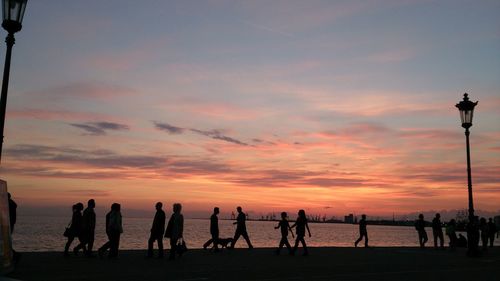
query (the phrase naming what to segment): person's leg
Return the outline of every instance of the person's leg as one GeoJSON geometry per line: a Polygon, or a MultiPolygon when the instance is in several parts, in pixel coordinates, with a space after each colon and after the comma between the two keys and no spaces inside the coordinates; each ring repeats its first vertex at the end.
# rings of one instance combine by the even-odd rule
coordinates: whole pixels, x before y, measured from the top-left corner
{"type": "Polygon", "coordinates": [[[425,248],[425,244],[428,242],[428,238],[427,233],[424,229],[423,234],[423,242],[425,248]]]}
{"type": "Polygon", "coordinates": [[[235,245],[241,234],[239,231],[236,231],[232,242],[231,245],[230,249],[231,247],[231,249],[234,248],[235,245]]]}
{"type": "Polygon", "coordinates": [[[148,246],[147,257],[152,257],[153,255],[153,246],[155,239],[155,238],[152,233],[151,234],[148,240],[148,246]]]}
{"type": "Polygon", "coordinates": [[[435,230],[433,230],[433,231],[434,247],[437,248],[438,246],[438,232],[435,230]]]}
{"type": "Polygon", "coordinates": [[[283,241],[287,238],[282,237],[280,240],[278,247],[276,251],[276,252],[279,256],[281,250],[285,243],[285,241],[283,241]]]}
{"type": "Polygon", "coordinates": [[[159,258],[163,258],[164,253],[163,244],[163,239],[162,235],[159,235],[157,239],[158,249],[159,251],[158,256],[159,258]]]}
{"type": "Polygon", "coordinates": [[[287,238],[288,237],[284,237],[284,241],[285,245],[287,248],[290,254],[292,251],[292,249],[290,244],[287,238]]]}
{"type": "Polygon", "coordinates": [[[242,235],[244,238],[249,248],[252,249],[253,247],[253,245],[252,245],[247,232],[243,232],[245,233],[242,233],[242,235]]]}
{"type": "Polygon", "coordinates": [[[93,234],[92,232],[88,240],[87,246],[87,250],[86,254],[87,256],[91,256],[92,254],[93,247],[95,236],[94,232],[93,234]]]}
{"type": "Polygon", "coordinates": [[[206,250],[213,242],[213,238],[210,239],[206,242],[204,243],[203,248],[204,249],[206,250]]]}
{"type": "Polygon", "coordinates": [[[75,237],[73,236],[69,236],[67,242],[65,246],[64,253],[64,255],[68,255],[69,248],[75,237]]]}
{"type": "Polygon", "coordinates": [[[494,232],[492,235],[491,233],[489,239],[490,245],[490,247],[493,247],[494,243],[495,235],[494,232]]]}
{"type": "Polygon", "coordinates": [[[174,260],[175,258],[176,249],[177,245],[177,239],[171,238],[170,239],[170,244],[171,248],[169,258],[169,260],[174,260]]]}
{"type": "Polygon", "coordinates": [[[218,246],[219,242],[219,240],[218,233],[217,235],[213,235],[212,237],[212,241],[215,253],[216,252],[220,251],[219,250],[218,246]]]}
{"type": "Polygon", "coordinates": [[[304,254],[303,252],[304,257],[306,255],[308,255],[308,250],[304,237],[302,237],[301,242],[304,249],[304,254]]]}
{"type": "Polygon", "coordinates": [[[444,236],[442,231],[439,232],[440,247],[443,248],[444,248],[444,236]]]}
{"type": "Polygon", "coordinates": [[[365,242],[365,247],[370,247],[368,245],[368,241],[369,241],[367,233],[364,234],[365,242]]]}
{"type": "Polygon", "coordinates": [[[357,247],[358,243],[362,240],[363,236],[364,235],[360,234],[359,238],[356,240],[354,244],[355,244],[355,247],[357,247]]]}
{"type": "Polygon", "coordinates": [[[298,247],[298,245],[301,239],[301,236],[297,235],[296,238],[294,246],[292,250],[292,255],[295,254],[296,251],[298,247]]]}

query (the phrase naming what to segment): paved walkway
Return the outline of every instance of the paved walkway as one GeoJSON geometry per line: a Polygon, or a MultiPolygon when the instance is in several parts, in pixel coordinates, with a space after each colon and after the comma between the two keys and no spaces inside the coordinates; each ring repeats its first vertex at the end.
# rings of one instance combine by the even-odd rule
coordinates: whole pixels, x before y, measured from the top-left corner
{"type": "Polygon", "coordinates": [[[453,252],[443,250],[408,248],[311,248],[309,256],[290,256],[283,254],[277,257],[271,249],[257,249],[249,250],[243,249],[225,250],[219,254],[201,250],[190,250],[179,260],[173,261],[153,259],[144,259],[145,251],[121,251],[119,259],[114,260],[94,258],[76,257],[63,258],[62,253],[47,252],[41,253],[23,253],[22,258],[15,272],[8,276],[22,280],[92,280],[96,281],[105,280],[127,281],[132,280],[175,280],[179,281],[218,280],[249,280],[270,281],[293,280],[432,280],[468,281],[475,280],[481,281],[500,280],[500,247],[492,248],[480,258],[466,258],[464,248],[453,252]]]}

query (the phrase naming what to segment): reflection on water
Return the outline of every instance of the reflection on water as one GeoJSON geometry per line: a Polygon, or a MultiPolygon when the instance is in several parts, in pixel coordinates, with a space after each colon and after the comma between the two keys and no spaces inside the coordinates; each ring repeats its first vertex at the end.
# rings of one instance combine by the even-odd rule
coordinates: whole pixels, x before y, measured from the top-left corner
{"type": "MultiPolygon", "coordinates": [[[[18,218],[14,235],[14,248],[19,251],[62,251],[66,240],[62,234],[70,218],[64,217],[28,217],[24,216],[18,218]]],[[[349,224],[332,224],[310,223],[312,238],[305,237],[309,246],[329,246],[352,247],[358,236],[358,226],[349,224]]],[[[369,244],[373,246],[418,246],[417,233],[413,227],[395,226],[382,226],[368,225],[369,244]]],[[[124,230],[120,243],[120,249],[147,249],[147,242],[152,221],[152,218],[123,218],[124,230]]],[[[273,228],[278,222],[254,221],[248,221],[247,228],[252,242],[255,247],[276,247],[280,238],[280,231],[273,228]]],[[[189,248],[201,248],[204,242],[210,238],[209,229],[209,220],[185,219],[184,235],[189,248]]],[[[220,238],[233,237],[235,228],[232,222],[234,221],[219,220],[220,238]]],[[[95,249],[106,241],[104,227],[104,217],[98,217],[96,233],[95,249]]],[[[428,246],[433,245],[431,228],[427,228],[429,239],[428,246]]],[[[245,247],[246,243],[241,238],[235,247],[245,247]]],[[[494,245],[500,245],[498,238],[494,245]]],[[[446,236],[445,242],[446,246],[448,241],[446,236]]]]}

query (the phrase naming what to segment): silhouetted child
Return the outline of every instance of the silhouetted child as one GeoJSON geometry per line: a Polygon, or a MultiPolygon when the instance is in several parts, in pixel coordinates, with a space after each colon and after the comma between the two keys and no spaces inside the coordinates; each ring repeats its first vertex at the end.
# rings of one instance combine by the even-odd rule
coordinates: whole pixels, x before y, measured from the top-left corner
{"type": "Polygon", "coordinates": [[[436,250],[438,247],[438,238],[439,240],[440,246],[443,250],[444,246],[444,240],[442,228],[442,224],[440,220],[440,214],[438,213],[436,213],[435,217],[432,221],[432,228],[433,232],[434,246],[436,250]]]}
{"type": "Polygon", "coordinates": [[[458,241],[458,239],[456,233],[456,222],[454,219],[450,220],[450,221],[446,227],[446,234],[449,238],[450,242],[449,244],[451,249],[453,250],[457,247],[458,241]]]}
{"type": "Polygon", "coordinates": [[[289,230],[292,234],[292,237],[294,237],[292,230],[287,219],[287,213],[282,211],[281,216],[281,220],[275,228],[276,229],[280,228],[281,232],[281,238],[278,249],[277,248],[276,252],[279,256],[281,250],[284,245],[286,246],[290,254],[292,253],[292,249],[291,246],[288,241],[288,234],[289,230]]]}
{"type": "Polygon", "coordinates": [[[425,244],[428,240],[428,238],[427,234],[425,230],[425,223],[423,214],[419,214],[419,217],[417,221],[416,219],[415,226],[416,231],[417,229],[419,239],[419,243],[421,248],[425,248],[425,244]]]}
{"type": "Polygon", "coordinates": [[[360,234],[359,238],[354,242],[356,248],[358,244],[363,238],[364,236],[365,240],[365,247],[368,247],[368,241],[367,228],[366,215],[364,214],[363,213],[362,218],[359,222],[359,230],[360,234]]]}
{"type": "Polygon", "coordinates": [[[305,230],[307,229],[309,236],[310,237],[311,237],[310,228],[309,230],[307,218],[304,210],[299,210],[298,215],[298,217],[295,223],[290,227],[292,228],[296,227],[296,239],[294,247],[291,254],[294,255],[298,247],[299,242],[301,242],[304,249],[304,251],[303,255],[306,256],[308,255],[308,251],[306,243],[304,239],[305,235],[305,230]]]}

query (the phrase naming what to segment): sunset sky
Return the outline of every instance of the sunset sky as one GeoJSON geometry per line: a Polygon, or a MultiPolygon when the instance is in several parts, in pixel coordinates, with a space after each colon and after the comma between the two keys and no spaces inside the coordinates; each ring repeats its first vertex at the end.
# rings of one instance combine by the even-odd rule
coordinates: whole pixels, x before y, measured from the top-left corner
{"type": "Polygon", "coordinates": [[[462,209],[467,207],[465,137],[455,105],[467,91],[473,101],[479,100],[471,133],[472,173],[476,210],[500,211],[500,1],[291,1],[155,1],[28,1],[22,31],[17,34],[13,53],[1,174],[20,206],[67,206],[93,197],[101,207],[117,201],[129,209],[152,209],[156,201],[183,203],[185,212],[209,211],[215,204],[228,213],[240,204],[245,210],[260,213],[304,208],[310,213],[337,215],[354,212],[382,215],[401,214],[423,210],[462,209]]]}

